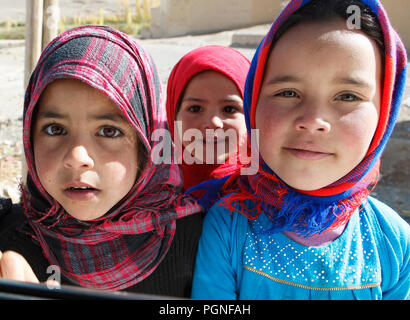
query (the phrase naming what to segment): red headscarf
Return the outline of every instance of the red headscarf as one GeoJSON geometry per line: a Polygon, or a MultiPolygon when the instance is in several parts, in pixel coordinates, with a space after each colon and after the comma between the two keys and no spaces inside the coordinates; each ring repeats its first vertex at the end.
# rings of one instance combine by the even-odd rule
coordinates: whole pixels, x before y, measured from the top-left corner
{"type": "MultiPolygon", "coordinates": [[[[168,80],[166,110],[169,128],[173,141],[174,139],[174,123],[178,107],[178,103],[185,88],[191,79],[200,72],[212,70],[219,72],[227,77],[235,83],[243,99],[246,78],[250,65],[250,61],[240,52],[232,48],[218,45],[209,45],[194,50],[186,54],[174,67],[168,80]]],[[[224,177],[235,171],[240,165],[237,160],[235,164],[231,164],[227,161],[223,164],[195,164],[189,165],[183,162],[180,166],[183,174],[184,183],[183,190],[187,189],[209,179],[224,177]]]]}

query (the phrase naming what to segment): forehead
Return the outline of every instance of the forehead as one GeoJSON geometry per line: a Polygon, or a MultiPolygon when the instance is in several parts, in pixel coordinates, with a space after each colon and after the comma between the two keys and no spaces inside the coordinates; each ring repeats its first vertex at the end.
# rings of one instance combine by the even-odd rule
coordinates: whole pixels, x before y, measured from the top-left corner
{"type": "Polygon", "coordinates": [[[237,86],[233,80],[227,76],[219,72],[211,70],[207,70],[199,73],[190,79],[185,88],[185,96],[194,93],[197,95],[206,95],[209,91],[215,94],[235,94],[241,96],[241,95],[237,86]]]}
{"type": "Polygon", "coordinates": [[[381,60],[381,55],[375,42],[366,36],[363,32],[355,30],[348,30],[346,23],[342,20],[335,21],[321,24],[317,23],[304,23],[297,25],[286,32],[278,40],[272,49],[267,62],[267,66],[270,72],[280,71],[285,69],[292,70],[299,70],[299,73],[310,72],[309,67],[320,68],[317,70],[327,70],[324,75],[329,71],[337,69],[341,72],[347,73],[355,69],[366,69],[374,72],[376,68],[380,66],[381,60]]]}
{"type": "Polygon", "coordinates": [[[181,96],[181,102],[188,101],[217,101],[234,100],[242,103],[242,95],[234,81],[227,76],[217,71],[203,71],[192,77],[186,86],[181,96]]]}
{"type": "Polygon", "coordinates": [[[79,80],[75,79],[57,79],[47,85],[43,91],[40,98],[40,102],[46,102],[46,100],[52,100],[62,99],[68,96],[72,96],[73,98],[90,99],[94,99],[111,101],[107,95],[93,87],[79,80]]]}
{"type": "Polygon", "coordinates": [[[102,92],[79,80],[71,79],[60,79],[54,81],[47,86],[41,95],[38,104],[36,112],[40,113],[44,111],[68,114],[76,112],[81,115],[87,116],[89,114],[104,114],[109,113],[117,115],[119,117],[125,118],[120,109],[107,95],[102,92]]]}

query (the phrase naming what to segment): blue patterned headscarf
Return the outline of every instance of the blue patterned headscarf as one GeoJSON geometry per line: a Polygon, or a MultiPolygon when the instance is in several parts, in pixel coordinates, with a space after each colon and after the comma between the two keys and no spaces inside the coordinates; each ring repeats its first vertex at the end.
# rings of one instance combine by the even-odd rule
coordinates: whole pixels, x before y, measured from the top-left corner
{"type": "MultiPolygon", "coordinates": [[[[405,86],[407,70],[407,56],[406,51],[398,35],[391,25],[386,12],[379,0],[361,0],[362,4],[366,5],[377,18],[382,30],[384,38],[384,78],[380,112],[378,125],[371,144],[362,162],[345,176],[330,185],[320,189],[311,191],[304,191],[296,190],[286,185],[264,162],[259,154],[259,159],[260,166],[257,174],[249,176],[241,175],[239,171],[228,177],[208,182],[187,190],[198,197],[202,206],[207,209],[219,199],[225,197],[217,204],[243,214],[250,219],[255,219],[261,211],[266,212],[272,221],[272,231],[291,231],[307,236],[336,228],[347,221],[352,213],[365,201],[370,192],[368,188],[377,182],[380,157],[392,132],[397,119],[405,86]],[[248,208],[245,203],[247,199],[252,199],[255,206],[248,208]]],[[[258,47],[251,64],[246,84],[244,98],[244,110],[249,142],[251,129],[255,128],[255,111],[266,65],[271,46],[277,32],[286,21],[298,10],[309,3],[317,0],[292,0],[276,19],[258,47]]]]}

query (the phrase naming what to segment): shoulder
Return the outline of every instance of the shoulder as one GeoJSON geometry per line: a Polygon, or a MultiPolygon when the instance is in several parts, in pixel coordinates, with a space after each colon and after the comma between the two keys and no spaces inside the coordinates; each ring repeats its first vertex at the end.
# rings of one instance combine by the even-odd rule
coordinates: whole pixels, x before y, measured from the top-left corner
{"type": "Polygon", "coordinates": [[[15,242],[16,238],[25,238],[24,229],[28,222],[27,218],[26,218],[20,205],[18,204],[13,204],[10,199],[6,199],[2,198],[0,201],[1,205],[0,212],[0,250],[11,249],[6,247],[10,246],[14,247],[15,242]]]}
{"type": "Polygon", "coordinates": [[[237,220],[239,215],[238,215],[241,210],[241,205],[235,201],[231,201],[232,197],[235,193],[229,193],[223,197],[218,200],[215,204],[211,206],[206,215],[205,220],[209,216],[227,221],[237,220]]]}
{"type": "Polygon", "coordinates": [[[379,258],[384,261],[385,269],[388,265],[391,270],[401,270],[399,269],[410,267],[410,226],[400,215],[387,205],[369,196],[369,200],[364,210],[360,211],[360,224],[363,225],[368,224],[368,230],[372,233],[374,241],[375,241],[379,252],[379,258]]]}
{"type": "Polygon", "coordinates": [[[4,230],[5,228],[8,229],[13,226],[15,226],[21,224],[22,220],[25,220],[21,207],[19,204],[13,204],[11,200],[12,199],[4,198],[0,198],[0,231],[4,230]]]}
{"type": "MultiPolygon", "coordinates": [[[[380,201],[370,197],[368,203],[365,208],[363,215],[367,215],[363,219],[368,219],[369,229],[371,228],[377,246],[378,254],[382,268],[382,288],[385,299],[407,299],[410,295],[409,287],[410,283],[410,225],[403,219],[391,208],[380,201]]],[[[362,219],[361,223],[365,222],[362,219]]]]}
{"type": "Polygon", "coordinates": [[[12,208],[12,203],[11,199],[7,198],[2,198],[1,196],[0,201],[0,218],[7,214],[12,208]]]}
{"type": "Polygon", "coordinates": [[[410,227],[408,223],[394,210],[390,207],[384,203],[372,197],[369,197],[365,210],[369,218],[373,220],[373,221],[379,229],[383,236],[389,238],[393,238],[397,240],[408,242],[410,241],[410,227]]]}
{"type": "MultiPolygon", "coordinates": [[[[241,204],[237,203],[230,202],[231,196],[233,194],[228,194],[217,201],[209,210],[205,215],[203,229],[203,233],[209,231],[207,230],[212,229],[219,233],[233,234],[237,232],[243,232],[247,227],[248,223],[248,219],[242,212],[244,208],[241,204]]],[[[252,206],[252,204],[247,202],[251,201],[245,200],[247,207],[252,206]]]]}
{"type": "Polygon", "coordinates": [[[20,253],[27,261],[40,281],[45,281],[48,277],[47,272],[47,268],[49,264],[43,254],[40,246],[33,238],[30,227],[21,207],[19,204],[12,204],[11,201],[6,201],[2,200],[2,208],[0,211],[0,250],[4,252],[10,250],[20,253]],[[7,202],[7,206],[3,205],[7,202]]]}
{"type": "Polygon", "coordinates": [[[204,216],[204,212],[199,212],[180,219],[176,220],[176,226],[175,241],[190,242],[191,245],[195,243],[199,238],[201,234],[203,220],[204,216]]]}
{"type": "Polygon", "coordinates": [[[205,213],[201,211],[202,212],[200,212],[193,214],[187,216],[176,220],[177,226],[179,226],[181,228],[189,228],[193,226],[195,227],[202,224],[202,221],[204,217],[205,213]]]}

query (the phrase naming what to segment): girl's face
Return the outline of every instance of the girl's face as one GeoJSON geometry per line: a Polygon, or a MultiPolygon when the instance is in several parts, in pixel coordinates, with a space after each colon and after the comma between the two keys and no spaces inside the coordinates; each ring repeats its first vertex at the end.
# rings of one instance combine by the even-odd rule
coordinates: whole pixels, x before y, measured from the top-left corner
{"type": "Polygon", "coordinates": [[[376,45],[362,32],[348,30],[345,22],[337,21],[329,24],[300,24],[287,31],[277,42],[268,59],[255,114],[255,125],[260,131],[260,154],[269,167],[288,185],[299,190],[314,190],[327,186],[343,177],[358,165],[366,154],[377,126],[380,108],[382,72],[381,56],[376,45]]]}
{"type": "Polygon", "coordinates": [[[185,148],[189,147],[193,149],[192,155],[197,159],[204,163],[211,164],[222,163],[228,158],[230,154],[236,154],[239,142],[246,136],[246,128],[243,111],[243,102],[241,94],[234,82],[227,77],[216,71],[206,71],[200,73],[192,78],[187,85],[182,96],[180,107],[175,119],[182,122],[182,130],[179,135],[185,148]],[[192,135],[188,129],[196,129],[201,132],[201,136],[193,142],[190,138],[192,135]],[[215,137],[206,134],[207,129],[215,130],[215,137]],[[207,154],[207,150],[213,150],[207,154]],[[204,150],[202,153],[197,150],[204,150]]]}
{"type": "Polygon", "coordinates": [[[106,95],[91,87],[77,80],[64,79],[55,81],[48,85],[41,97],[38,105],[36,120],[33,127],[33,137],[35,164],[38,176],[43,186],[50,195],[63,206],[70,215],[80,220],[92,220],[102,216],[127,194],[134,184],[137,176],[137,165],[138,161],[137,146],[138,141],[136,131],[123,115],[118,107],[106,95]]]}

